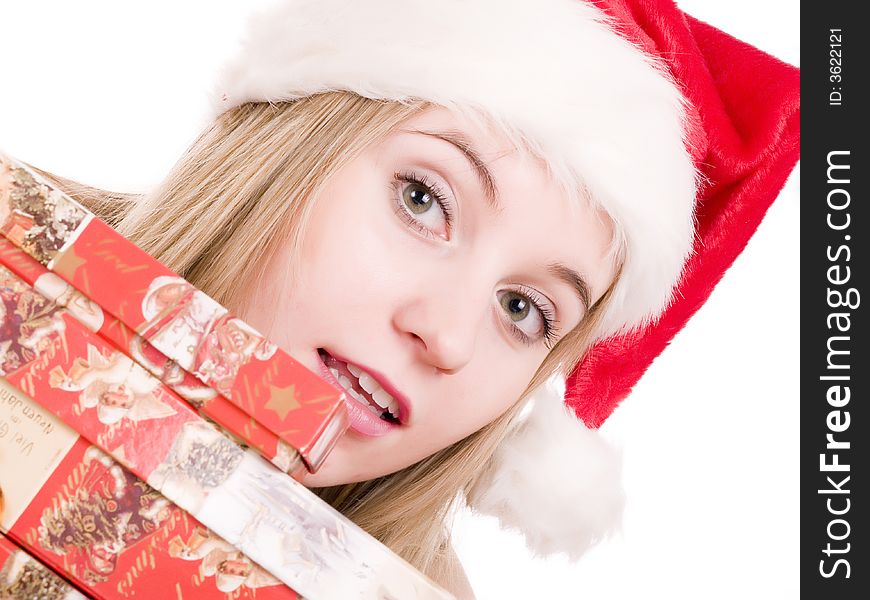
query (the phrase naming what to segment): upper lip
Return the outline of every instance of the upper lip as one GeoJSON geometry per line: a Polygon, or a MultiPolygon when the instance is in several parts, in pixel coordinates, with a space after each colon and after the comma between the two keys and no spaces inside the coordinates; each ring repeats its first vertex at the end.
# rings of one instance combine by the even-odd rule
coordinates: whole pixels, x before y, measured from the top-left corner
{"type": "Polygon", "coordinates": [[[403,425],[407,424],[411,415],[410,406],[410,401],[382,372],[346,358],[329,350],[324,348],[323,350],[332,357],[347,364],[351,364],[361,369],[367,373],[389,394],[395,399],[399,407],[399,415],[397,415],[399,422],[403,425]]]}

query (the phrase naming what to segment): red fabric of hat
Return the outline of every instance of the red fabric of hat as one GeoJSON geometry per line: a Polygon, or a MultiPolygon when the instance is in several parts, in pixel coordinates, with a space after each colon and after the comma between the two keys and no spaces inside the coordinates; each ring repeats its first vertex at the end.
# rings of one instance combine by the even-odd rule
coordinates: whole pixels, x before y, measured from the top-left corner
{"type": "Polygon", "coordinates": [[[664,61],[696,113],[697,125],[689,138],[697,168],[704,178],[696,204],[696,237],[692,252],[671,304],[654,323],[632,333],[597,343],[567,380],[566,403],[591,427],[599,427],[628,394],[647,368],[707,298],[753,234],[799,158],[799,70],[683,12],[669,0],[608,1],[594,3],[614,19],[625,36],[664,61]]]}

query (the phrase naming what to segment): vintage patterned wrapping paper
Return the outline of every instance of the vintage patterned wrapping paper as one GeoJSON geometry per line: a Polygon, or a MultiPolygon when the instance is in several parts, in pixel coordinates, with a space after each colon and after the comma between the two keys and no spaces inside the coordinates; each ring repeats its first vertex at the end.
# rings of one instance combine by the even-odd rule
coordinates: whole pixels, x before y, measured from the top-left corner
{"type": "Polygon", "coordinates": [[[0,233],[13,243],[150,343],[158,351],[237,406],[299,452],[309,469],[315,472],[348,425],[343,392],[315,375],[226,309],[134,245],[58,189],[50,186],[23,164],[0,153],[0,233]]]}
{"type": "Polygon", "coordinates": [[[59,305],[67,308],[71,314],[90,330],[98,333],[138,363],[206,416],[235,436],[244,444],[254,448],[284,472],[300,477],[306,470],[298,452],[239,408],[181,368],[115,318],[107,317],[99,305],[91,301],[66,282],[4,238],[0,236],[0,264],[29,284],[43,296],[59,305]]]}
{"type": "Polygon", "coordinates": [[[85,600],[84,596],[70,584],[0,532],[0,600],[85,600]]]}
{"type": "Polygon", "coordinates": [[[203,419],[185,402],[123,354],[71,316],[68,310],[48,300],[11,272],[0,267],[0,294],[5,312],[0,343],[0,372],[7,381],[62,419],[67,424],[290,587],[312,599],[450,598],[448,594],[304,487],[253,452],[246,452],[203,419]]]}
{"type": "MultiPolygon", "coordinates": [[[[64,574],[94,598],[125,598],[228,599],[297,600],[298,595],[184,511],[173,504],[8,383],[0,379],[0,481],[6,502],[4,514],[0,515],[0,530],[53,570],[64,574]]],[[[0,590],[13,583],[0,577],[0,590]]],[[[77,598],[82,597],[57,595],[46,598],[77,598]]]]}

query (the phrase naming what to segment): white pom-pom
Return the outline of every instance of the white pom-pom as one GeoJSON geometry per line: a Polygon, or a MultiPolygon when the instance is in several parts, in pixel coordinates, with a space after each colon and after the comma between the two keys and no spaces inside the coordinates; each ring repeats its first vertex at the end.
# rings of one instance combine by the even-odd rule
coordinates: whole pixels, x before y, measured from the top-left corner
{"type": "Polygon", "coordinates": [[[495,454],[490,466],[469,494],[469,505],[476,511],[497,517],[504,528],[519,530],[525,537],[527,545],[536,556],[563,553],[575,561],[590,547],[614,531],[620,523],[624,504],[624,494],[621,482],[621,456],[597,431],[587,428],[564,403],[565,382],[561,376],[554,376],[531,394],[532,408],[525,420],[506,438],[495,454]]]}

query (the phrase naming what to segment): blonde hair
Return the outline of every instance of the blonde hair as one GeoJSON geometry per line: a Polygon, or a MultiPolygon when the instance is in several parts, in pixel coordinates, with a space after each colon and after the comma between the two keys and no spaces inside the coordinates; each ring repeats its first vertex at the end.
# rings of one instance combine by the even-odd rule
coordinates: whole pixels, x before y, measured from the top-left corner
{"type": "MultiPolygon", "coordinates": [[[[244,290],[259,279],[274,250],[289,243],[299,251],[308,215],[325,182],[363,150],[383,139],[393,128],[430,105],[422,101],[403,103],[372,100],[343,92],[330,92],[276,105],[264,103],[245,104],[222,114],[194,141],[159,187],[145,196],[110,193],[35,169],[108,222],[130,240],[240,316],[245,304],[244,290]]],[[[557,369],[569,370],[578,363],[591,340],[591,333],[609,294],[609,290],[577,328],[565,335],[546,358],[521,398],[501,416],[477,432],[407,468],[373,480],[312,490],[437,583],[452,582],[459,567],[450,546],[450,526],[453,515],[489,463],[496,448],[510,431],[528,393],[557,369]]]]}

